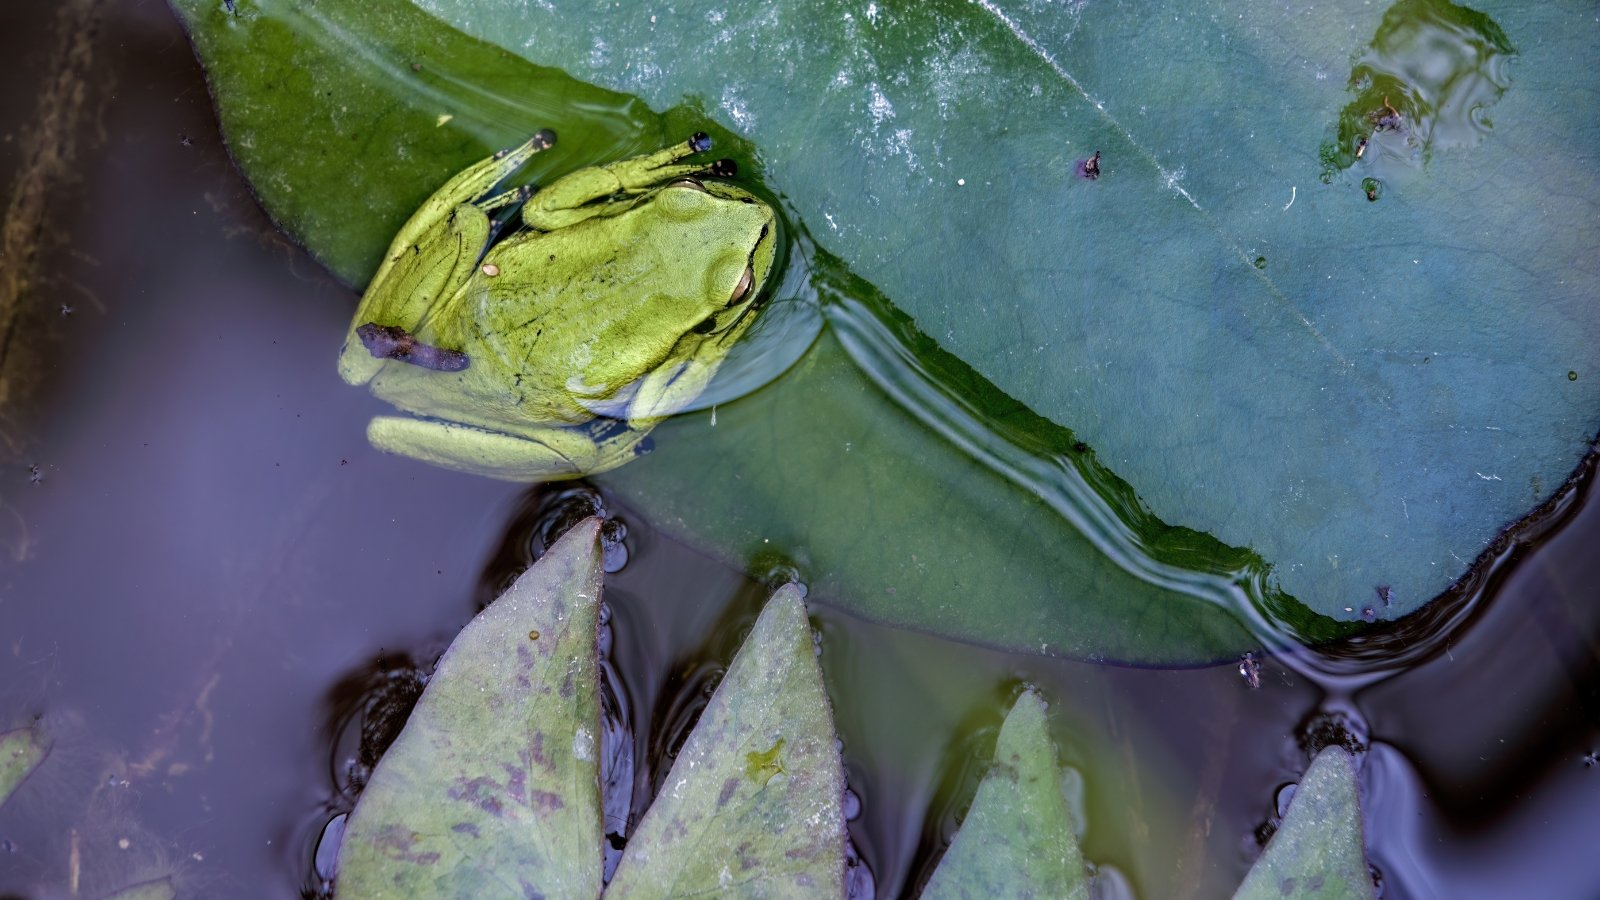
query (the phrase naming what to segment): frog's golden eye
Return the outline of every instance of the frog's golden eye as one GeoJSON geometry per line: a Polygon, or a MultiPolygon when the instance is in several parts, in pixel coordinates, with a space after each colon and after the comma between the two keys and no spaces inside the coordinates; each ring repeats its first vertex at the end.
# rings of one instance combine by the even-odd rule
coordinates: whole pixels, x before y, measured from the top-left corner
{"type": "Polygon", "coordinates": [[[737,304],[749,293],[754,281],[753,269],[747,265],[726,306],[732,307],[737,304]]]}

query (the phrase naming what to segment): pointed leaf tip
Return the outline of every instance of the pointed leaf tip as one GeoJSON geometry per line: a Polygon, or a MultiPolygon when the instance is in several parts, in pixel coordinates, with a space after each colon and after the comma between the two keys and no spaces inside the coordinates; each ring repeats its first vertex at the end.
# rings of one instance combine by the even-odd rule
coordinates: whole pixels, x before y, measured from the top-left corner
{"type": "Polygon", "coordinates": [[[1274,836],[1235,894],[1235,900],[1283,900],[1290,897],[1306,900],[1343,900],[1374,897],[1374,888],[1364,851],[1363,822],[1353,761],[1349,753],[1335,745],[1322,750],[1308,769],[1297,788],[1288,811],[1274,836]]]}
{"type": "Polygon", "coordinates": [[[0,805],[4,803],[45,758],[51,746],[51,740],[37,725],[0,733],[0,805]]]}
{"type": "Polygon", "coordinates": [[[1061,790],[1062,774],[1048,730],[1045,701],[1034,691],[1027,690],[1018,697],[1002,726],[991,765],[960,828],[921,896],[925,898],[1059,897],[1087,900],[1089,884],[1077,841],[1074,819],[1061,790]]]}
{"type": "Polygon", "coordinates": [[[795,586],[780,588],[764,609],[707,706],[633,837],[607,893],[621,898],[739,894],[775,897],[844,896],[843,771],[805,606],[795,586]]]}
{"type": "Polygon", "coordinates": [[[468,624],[448,649],[398,739],[382,759],[352,813],[340,853],[340,891],[344,896],[451,897],[597,896],[600,890],[602,833],[599,797],[599,713],[596,637],[601,589],[599,521],[591,518],[569,530],[499,598],[468,624]]]}

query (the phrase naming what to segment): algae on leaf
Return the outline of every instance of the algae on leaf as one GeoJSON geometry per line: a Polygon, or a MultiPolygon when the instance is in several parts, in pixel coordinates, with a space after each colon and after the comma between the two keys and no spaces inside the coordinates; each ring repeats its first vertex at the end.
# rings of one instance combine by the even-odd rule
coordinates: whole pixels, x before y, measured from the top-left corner
{"type": "Polygon", "coordinates": [[[792,584],[781,587],[765,607],[679,753],[656,798],[632,836],[607,893],[620,897],[662,897],[733,895],[773,897],[843,897],[844,886],[843,774],[832,717],[800,591],[792,584]]]}
{"type": "MultiPolygon", "coordinates": [[[[596,897],[602,890],[599,669],[596,639],[601,582],[598,519],[575,526],[453,641],[400,735],[380,761],[349,819],[339,854],[338,893],[351,897],[596,897]]],[[[659,795],[629,840],[608,894],[634,897],[704,895],[732,889],[772,896],[839,896],[844,882],[843,766],[799,589],[788,585],[770,600],[684,745],[659,795]]]]}

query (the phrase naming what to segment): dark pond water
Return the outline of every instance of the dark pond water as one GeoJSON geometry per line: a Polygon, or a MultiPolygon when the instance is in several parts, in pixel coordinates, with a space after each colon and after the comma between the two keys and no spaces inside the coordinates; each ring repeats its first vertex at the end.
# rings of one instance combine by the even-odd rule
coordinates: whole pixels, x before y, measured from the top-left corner
{"type": "MultiPolygon", "coordinates": [[[[36,249],[4,260],[27,278],[25,332],[7,348],[5,382],[12,391],[0,435],[0,731],[37,718],[56,738],[49,762],[0,813],[0,895],[95,897],[150,878],[172,876],[182,895],[288,897],[319,890],[315,852],[325,824],[347,808],[362,762],[361,731],[386,732],[384,698],[403,702],[424,669],[503,580],[532,555],[561,498],[372,453],[362,429],[381,404],[339,382],[332,361],[356,296],[274,232],[227,161],[194,58],[163,3],[99,3],[80,55],[62,63],[53,8],[9,3],[0,12],[6,91],[0,94],[0,168],[12,197],[43,190],[42,206],[11,201],[7,221],[36,249]],[[72,155],[57,174],[28,147],[43,132],[72,155]]],[[[1049,696],[1062,757],[1084,776],[1085,848],[1110,896],[1227,897],[1248,867],[1282,790],[1304,768],[1307,745],[1341,738],[1361,742],[1370,854],[1387,897],[1600,897],[1600,866],[1592,852],[1600,826],[1600,680],[1600,509],[1586,483],[1574,490],[1470,591],[1362,647],[1262,661],[1256,690],[1233,668],[1146,670],[1004,654],[865,623],[819,605],[813,609],[858,813],[851,834],[880,897],[914,891],[953,829],[1008,700],[1026,682],[1049,696]]],[[[608,583],[616,715],[630,724],[634,753],[609,810],[621,818],[645,803],[663,761],[767,589],[685,546],[610,496],[598,500],[625,530],[626,561],[608,583]]]]}

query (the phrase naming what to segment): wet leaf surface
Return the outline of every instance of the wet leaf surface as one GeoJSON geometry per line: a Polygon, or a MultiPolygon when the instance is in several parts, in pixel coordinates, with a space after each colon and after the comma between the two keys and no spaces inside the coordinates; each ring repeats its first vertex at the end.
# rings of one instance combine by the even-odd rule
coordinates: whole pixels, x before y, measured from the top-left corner
{"type": "MultiPolygon", "coordinates": [[[[881,620],[1001,645],[1107,659],[1197,662],[1232,655],[1262,639],[1228,619],[1265,611],[1301,640],[1346,632],[1420,607],[1457,578],[1503,526],[1551,495],[1587,446],[1600,407],[1600,380],[1582,377],[1596,357],[1594,126],[1560,97],[1594,94],[1597,74],[1568,64],[1587,57],[1594,36],[1565,24],[1583,10],[1549,7],[1477,11],[1436,1],[1276,10],[1225,3],[1159,16],[1108,3],[618,8],[583,13],[434,0],[424,6],[459,28],[493,43],[476,43],[403,3],[238,2],[236,15],[197,0],[178,4],[208,61],[230,141],[269,209],[344,276],[359,283],[404,215],[460,165],[543,126],[584,161],[617,158],[706,126],[747,169],[781,191],[825,253],[915,321],[919,334],[969,366],[983,396],[1016,404],[1083,445],[1130,499],[1111,518],[1027,509],[1040,484],[967,465],[973,508],[1015,515],[1041,552],[974,534],[978,515],[901,517],[904,493],[938,491],[920,472],[826,508],[813,496],[814,479],[792,478],[759,503],[717,483],[729,465],[686,486],[626,469],[616,477],[664,517],[745,564],[765,550],[796,559],[826,588],[817,595],[881,620]],[[878,541],[906,577],[876,585],[843,550],[804,543],[843,522],[878,541]],[[1014,611],[962,616],[963,589],[998,594],[1017,565],[1039,586],[1018,592],[1014,611]],[[1372,148],[1343,166],[1350,127],[1370,127],[1372,148]],[[968,557],[966,578],[947,577],[928,547],[968,557]],[[1404,81],[1404,99],[1370,110],[1373,84],[1404,81]],[[1100,178],[1080,177],[1080,162],[1101,150],[1100,178]],[[690,100],[657,117],[624,90],[658,106],[690,100]]],[[[731,445],[713,428],[694,433],[694,452],[761,470],[793,470],[792,443],[731,445]]],[[[870,376],[788,410],[838,453],[853,453],[852,439],[831,430],[842,394],[883,386],[870,376]]],[[[947,432],[889,420],[898,446],[956,442],[947,432]]],[[[1051,466],[1070,458],[1039,431],[1023,435],[1051,466]]]]}
{"type": "Polygon", "coordinates": [[[1349,752],[1332,745],[1319,753],[1301,780],[1282,823],[1236,893],[1235,900],[1268,900],[1272,898],[1319,898],[1345,900],[1374,897],[1373,883],[1367,865],[1363,843],[1362,810],[1358,797],[1355,768],[1349,752]]]}
{"type": "Polygon", "coordinates": [[[602,836],[599,791],[599,679],[595,645],[601,583],[597,520],[590,519],[569,531],[503,595],[468,625],[450,646],[399,737],[380,762],[350,818],[340,853],[339,886],[349,896],[463,897],[596,896],[600,889],[602,836]]]}
{"type": "Polygon", "coordinates": [[[845,830],[841,804],[845,784],[831,714],[805,609],[796,586],[782,587],[767,604],[690,735],[630,842],[607,895],[622,897],[667,897],[728,895],[779,897],[830,897],[843,895],[845,830]]]}
{"type": "Polygon", "coordinates": [[[821,243],[913,317],[921,329],[1016,400],[1078,434],[1164,520],[1261,553],[1286,592],[1333,619],[1394,618],[1422,605],[1453,582],[1501,529],[1551,495],[1573,469],[1600,421],[1600,378],[1581,377],[1600,362],[1600,322],[1590,301],[1600,283],[1592,248],[1600,242],[1600,179],[1594,177],[1600,122],[1583,112],[1600,90],[1600,71],[1579,63],[1600,51],[1589,6],[1576,3],[1468,8],[1431,0],[1277,5],[1224,0],[1179,9],[1110,2],[876,3],[847,8],[802,0],[744,8],[693,0],[652,15],[629,6],[515,8],[469,0],[424,0],[421,5],[466,32],[660,106],[693,96],[760,148],[767,177],[782,189],[821,243]],[[1428,165],[1394,165],[1387,145],[1324,185],[1317,156],[1378,69],[1405,89],[1389,99],[1430,144],[1428,165]],[[1079,178],[1076,164],[1099,149],[1101,178],[1079,178]],[[1383,199],[1369,203],[1359,184],[1376,166],[1383,199]]]}
{"type": "Polygon", "coordinates": [[[992,762],[954,839],[921,895],[928,900],[948,898],[1052,897],[1088,900],[1089,888],[1077,839],[1073,815],[1062,792],[1062,774],[1047,728],[1044,700],[1029,690],[1020,695],[1001,728],[992,762]]]}

